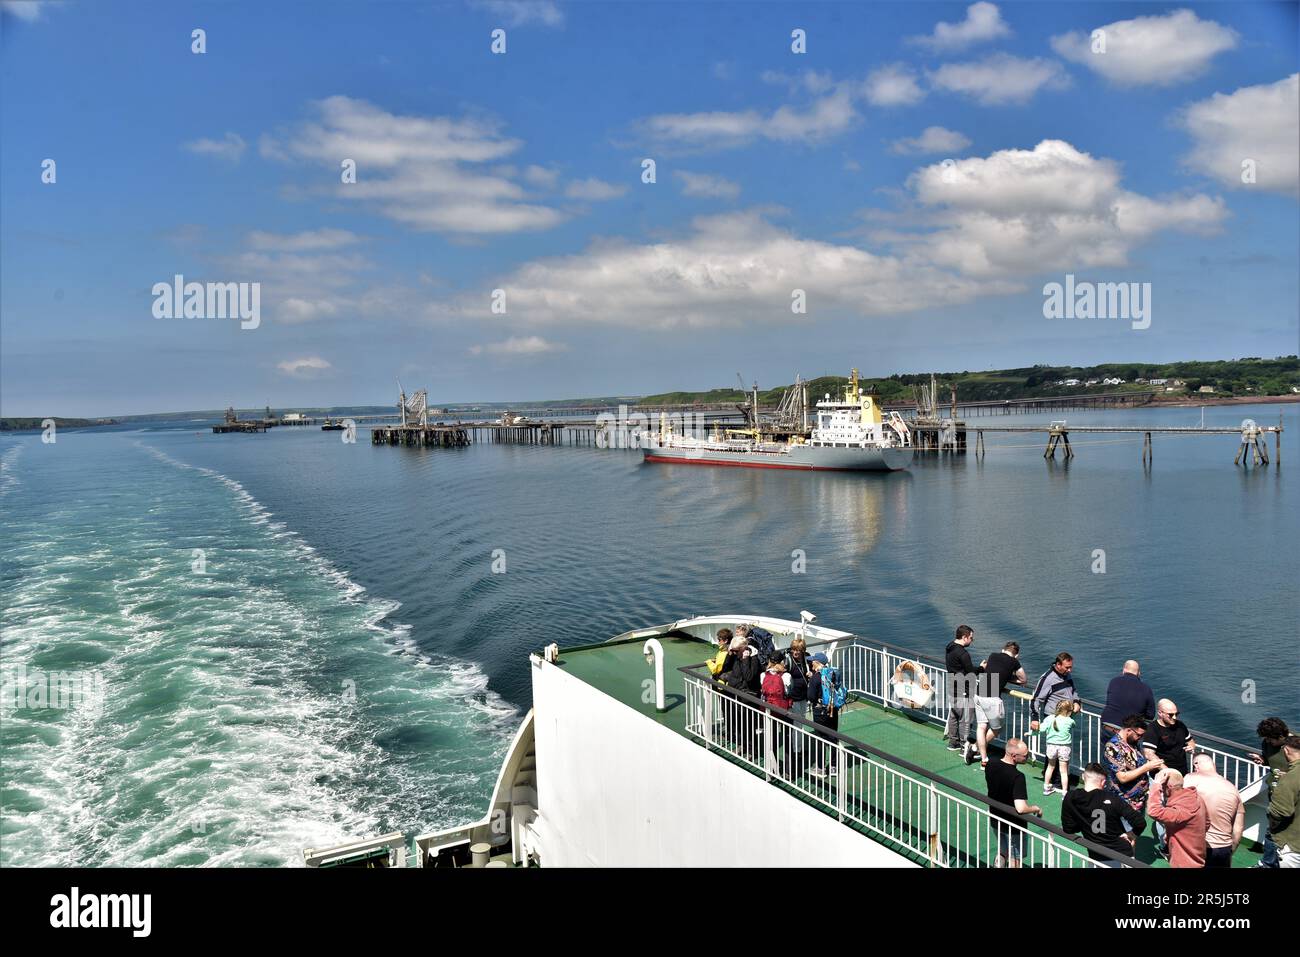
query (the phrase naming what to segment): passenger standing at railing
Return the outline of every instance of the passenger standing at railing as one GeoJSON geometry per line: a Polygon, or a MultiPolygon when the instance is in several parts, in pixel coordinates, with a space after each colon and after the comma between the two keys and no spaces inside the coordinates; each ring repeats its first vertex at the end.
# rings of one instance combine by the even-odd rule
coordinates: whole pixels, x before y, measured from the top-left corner
{"type": "MultiPolygon", "coordinates": [[[[1287,770],[1287,762],[1283,749],[1283,745],[1290,732],[1285,722],[1278,717],[1267,717],[1258,724],[1257,733],[1261,739],[1261,753],[1252,753],[1248,755],[1251,761],[1267,767],[1266,785],[1267,797],[1271,800],[1274,789],[1287,770]]],[[[1275,868],[1279,867],[1278,848],[1270,834],[1265,834],[1264,851],[1261,861],[1254,866],[1264,868],[1275,868]]]]}
{"type": "Polygon", "coordinates": [[[734,690],[756,695],[758,694],[762,671],[762,665],[757,654],[744,637],[736,635],[730,643],[728,661],[720,676],[720,680],[734,690]]]}
{"type": "Polygon", "coordinates": [[[1122,673],[1111,680],[1108,685],[1106,700],[1101,716],[1103,735],[1112,736],[1122,725],[1125,718],[1133,714],[1141,715],[1149,722],[1155,718],[1155,702],[1152,690],[1141,678],[1139,661],[1130,659],[1124,663],[1122,673]]]}
{"type": "Polygon", "coordinates": [[[706,663],[711,676],[716,679],[720,677],[727,663],[733,634],[729,628],[722,628],[717,633],[716,638],[718,646],[715,656],[706,663]]]}
{"type": "MultiPolygon", "coordinates": [[[[983,674],[980,689],[974,700],[977,724],[976,743],[983,769],[989,765],[988,748],[1003,725],[1005,711],[1001,696],[1013,684],[1026,685],[1025,673],[1018,658],[1020,647],[1016,641],[1006,642],[1001,652],[996,652],[980,664],[983,674]]],[[[966,765],[973,762],[972,748],[967,745],[964,758],[966,765]]]]}
{"type": "Polygon", "coordinates": [[[1146,757],[1138,747],[1146,728],[1146,721],[1142,716],[1134,714],[1124,718],[1121,727],[1103,747],[1104,763],[1107,769],[1108,787],[1137,810],[1145,809],[1149,783],[1148,773],[1163,769],[1163,763],[1158,757],[1146,757]]]}
{"type": "Polygon", "coordinates": [[[1279,867],[1285,869],[1300,869],[1300,736],[1292,734],[1284,741],[1283,752],[1288,763],[1288,769],[1274,790],[1268,808],[1269,831],[1278,849],[1279,867]]]}
{"type": "Polygon", "coordinates": [[[1044,719],[1040,726],[1044,736],[1045,765],[1043,795],[1053,794],[1056,789],[1051,783],[1054,770],[1059,764],[1062,791],[1069,791],[1069,771],[1073,733],[1075,722],[1073,717],[1074,707],[1077,703],[1063,698],[1057,705],[1055,714],[1044,719]]]}
{"type": "Polygon", "coordinates": [[[1179,719],[1179,710],[1171,699],[1161,699],[1157,704],[1157,720],[1148,727],[1141,743],[1143,752],[1160,758],[1167,767],[1182,774],[1188,773],[1188,762],[1190,754],[1195,750],[1195,742],[1186,724],[1179,719]]]}
{"type": "MultiPolygon", "coordinates": [[[[1071,834],[1080,833],[1087,844],[1094,844],[1133,858],[1136,837],[1144,831],[1146,824],[1144,814],[1106,787],[1107,777],[1105,768],[1100,763],[1093,762],[1086,765],[1082,777],[1082,788],[1069,792],[1063,799],[1061,810],[1061,828],[1071,834]]],[[[1124,862],[1112,860],[1090,848],[1089,857],[1109,867],[1120,868],[1124,862]]]]}
{"type": "Polygon", "coordinates": [[[808,718],[809,702],[808,689],[812,674],[812,669],[806,649],[806,643],[802,637],[794,637],[784,659],[786,670],[790,678],[790,695],[792,702],[791,709],[793,713],[801,717],[808,718]]]}
{"type": "Polygon", "coordinates": [[[1184,778],[1181,772],[1165,767],[1153,778],[1147,804],[1147,814],[1165,828],[1171,868],[1202,868],[1206,865],[1208,814],[1205,805],[1196,790],[1184,787],[1184,778]]]}
{"type": "Polygon", "coordinates": [[[1069,652],[1061,652],[1056,657],[1052,666],[1036,682],[1030,703],[1031,717],[1031,731],[1038,731],[1041,721],[1046,717],[1057,713],[1059,704],[1063,701],[1071,702],[1071,715],[1081,711],[1081,703],[1072,679],[1073,657],[1069,652]]]}
{"type": "Polygon", "coordinates": [[[970,626],[963,624],[957,627],[954,639],[945,649],[945,665],[948,676],[947,694],[950,707],[945,729],[949,751],[962,751],[970,742],[974,711],[973,699],[977,691],[976,685],[980,671],[971,661],[968,649],[974,638],[974,632],[970,626]]]}
{"type": "Polygon", "coordinates": [[[1193,758],[1195,771],[1184,778],[1184,787],[1195,789],[1205,805],[1208,817],[1206,868],[1226,868],[1231,866],[1231,859],[1244,833],[1245,807],[1235,786],[1218,773],[1213,755],[1202,751],[1193,758]]]}
{"type": "Polygon", "coordinates": [[[1030,814],[1042,817],[1042,807],[1028,804],[1026,779],[1017,766],[1028,760],[1029,754],[1027,746],[1018,737],[1007,740],[1004,758],[985,767],[987,794],[990,799],[1015,808],[1016,814],[996,808],[990,808],[990,825],[998,835],[998,854],[995,867],[1020,868],[1023,855],[1026,823],[1023,815],[1030,814]]]}
{"type": "MultiPolygon", "coordinates": [[[[843,699],[842,680],[837,669],[830,666],[828,657],[823,652],[811,655],[810,662],[814,672],[809,685],[809,699],[812,703],[813,720],[815,725],[837,731],[839,720],[840,706],[836,705],[837,698],[843,699]]],[[[836,772],[835,759],[835,739],[831,736],[823,736],[822,743],[815,744],[816,750],[828,752],[828,769],[822,769],[819,755],[814,755],[809,775],[815,778],[825,778],[828,773],[833,776],[836,772]]]]}
{"type": "MultiPolygon", "coordinates": [[[[785,667],[784,656],[781,652],[773,651],[761,681],[761,696],[769,707],[789,711],[793,702],[790,697],[792,679],[785,667]]],[[[787,779],[793,776],[795,760],[792,724],[786,716],[778,712],[768,711],[771,715],[773,739],[770,743],[770,750],[774,758],[779,758],[783,774],[787,779]]]]}

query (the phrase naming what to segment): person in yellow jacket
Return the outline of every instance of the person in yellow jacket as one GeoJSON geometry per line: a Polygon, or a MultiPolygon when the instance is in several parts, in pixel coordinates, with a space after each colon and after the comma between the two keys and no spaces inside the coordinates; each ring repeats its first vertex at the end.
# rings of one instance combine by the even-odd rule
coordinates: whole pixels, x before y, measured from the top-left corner
{"type": "Polygon", "coordinates": [[[713,679],[718,679],[722,672],[726,662],[733,633],[729,628],[723,628],[718,631],[716,638],[719,645],[715,657],[707,662],[708,669],[713,679]]]}

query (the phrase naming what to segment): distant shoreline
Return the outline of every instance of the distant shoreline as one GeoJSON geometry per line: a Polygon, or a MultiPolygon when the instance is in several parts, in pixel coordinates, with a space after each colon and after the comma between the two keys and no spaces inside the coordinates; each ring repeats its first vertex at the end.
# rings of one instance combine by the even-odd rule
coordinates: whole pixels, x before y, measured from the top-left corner
{"type": "MultiPolygon", "coordinates": [[[[1157,397],[1147,407],[1187,407],[1291,403],[1300,402],[1300,393],[1299,394],[1281,395],[1250,397],[1207,396],[1199,399],[1192,396],[1183,396],[1168,400],[1157,397]]],[[[1142,408],[1145,406],[1136,406],[1132,408],[1142,408]]]]}

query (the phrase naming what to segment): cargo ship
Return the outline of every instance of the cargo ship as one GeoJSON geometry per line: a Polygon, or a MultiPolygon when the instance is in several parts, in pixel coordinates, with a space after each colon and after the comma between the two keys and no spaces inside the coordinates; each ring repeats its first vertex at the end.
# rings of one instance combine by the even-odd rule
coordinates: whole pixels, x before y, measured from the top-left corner
{"type": "Polygon", "coordinates": [[[835,400],[828,394],[816,404],[815,423],[809,435],[793,435],[782,441],[765,440],[759,421],[756,391],[750,427],[742,430],[715,430],[711,436],[704,438],[666,433],[662,428],[643,453],[645,462],[813,470],[898,471],[910,466],[914,452],[910,427],[896,411],[885,416],[876,397],[862,393],[855,368],[842,400],[835,400]]]}
{"type": "MultiPolygon", "coordinates": [[[[948,675],[941,659],[864,636],[815,624],[817,616],[805,611],[795,620],[735,613],[697,616],[628,631],[600,643],[537,648],[528,656],[532,703],[503,759],[494,790],[481,812],[466,810],[466,823],[422,833],[396,832],[302,852],[309,867],[688,867],[703,866],[823,868],[829,866],[955,868],[996,867],[1001,836],[1012,831],[1023,845],[1024,868],[1164,868],[1148,830],[1137,841],[1136,856],[1119,855],[1060,827],[1062,794],[1032,798],[1044,808],[1043,817],[1007,818],[1012,809],[987,797],[983,772],[947,747],[945,724],[951,707],[948,675]],[[716,633],[743,624],[764,629],[781,651],[799,637],[837,671],[846,695],[836,731],[714,680],[704,663],[716,653],[716,633]]],[[[1233,868],[1258,864],[1264,833],[1268,767],[1251,761],[1252,746],[1194,730],[1199,751],[1209,754],[1246,803],[1246,832],[1232,859],[1233,868]]],[[[998,741],[1021,737],[1031,748],[1030,789],[1044,760],[1043,737],[1033,733],[1028,693],[1011,691],[998,741]]],[[[1071,762],[1073,775],[1103,756],[1102,704],[1082,699],[1071,762]]]]}

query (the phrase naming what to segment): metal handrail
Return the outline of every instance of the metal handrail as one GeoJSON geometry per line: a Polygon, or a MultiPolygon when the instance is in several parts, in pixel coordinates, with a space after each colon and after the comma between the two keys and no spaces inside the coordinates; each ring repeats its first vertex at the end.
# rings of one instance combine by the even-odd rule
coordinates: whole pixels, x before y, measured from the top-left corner
{"type": "MultiPolygon", "coordinates": [[[[693,684],[703,691],[734,699],[738,705],[760,715],[771,714],[801,730],[803,734],[835,741],[851,752],[858,752],[903,769],[931,784],[937,784],[975,802],[977,812],[993,817],[992,810],[998,810],[1024,820],[1023,816],[1014,808],[880,749],[825,726],[817,725],[795,712],[766,703],[754,704],[754,695],[718,683],[705,669],[705,663],[677,668],[686,677],[688,690],[693,684]]],[[[1069,834],[1060,827],[1040,818],[1032,823],[1048,833],[1050,846],[1059,847],[1051,839],[1060,839],[1083,847],[1085,851],[1132,868],[1148,867],[1145,863],[1069,834]]],[[[1028,828],[997,818],[1010,827],[1024,831],[1028,836],[1035,836],[1028,828]]],[[[1059,849],[1077,857],[1082,856],[1069,847],[1059,849]]],[[[764,768],[764,773],[771,777],[771,769],[764,768]]],[[[1090,858],[1083,858],[1091,864],[1096,863],[1090,858]]],[[[838,812],[843,819],[844,812],[841,807],[838,812]]]]}
{"type": "MultiPolygon", "coordinates": [[[[945,725],[949,706],[949,672],[933,656],[919,655],[890,644],[854,636],[816,645],[839,645],[833,650],[836,655],[856,650],[868,655],[877,655],[887,662],[892,655],[895,661],[909,660],[930,662],[936,690],[933,700],[923,709],[912,709],[937,725],[945,725]]],[[[1197,748],[1213,756],[1223,775],[1241,791],[1256,785],[1265,777],[1266,769],[1249,758],[1247,746],[1206,734],[1204,738],[1227,744],[1238,753],[1207,746],[1197,748]]],[[[1077,735],[1081,747],[1072,749],[1072,767],[1080,771],[1088,760],[1101,760],[1106,737],[1102,734],[1101,712],[1085,708],[1079,713],[1086,719],[1077,735]],[[1091,757],[1083,757],[1086,750],[1091,757]]],[[[1034,757],[1043,756],[1029,726],[1031,718],[1026,702],[1016,709],[1008,708],[1002,739],[1023,736],[1034,757]]],[[[862,687],[850,686],[850,690],[868,698],[877,699],[883,707],[901,707],[889,696],[889,680],[880,673],[880,690],[875,692],[865,680],[862,687]]],[[[846,668],[846,680],[857,675],[854,669],[846,668]]],[[[867,678],[874,676],[873,668],[866,665],[867,678]]]]}
{"type": "MultiPolygon", "coordinates": [[[[908,659],[930,662],[947,677],[949,673],[946,668],[946,661],[927,653],[918,652],[880,639],[870,638],[851,633],[847,638],[808,642],[808,647],[849,642],[867,642],[898,653],[908,659]]],[[[1252,746],[1227,738],[1189,728],[1189,735],[1198,739],[1203,738],[1244,751],[1252,750],[1252,746]]],[[[1104,703],[1080,696],[1078,698],[1081,704],[1095,708],[1098,718],[1105,707],[1104,703]]]]}

